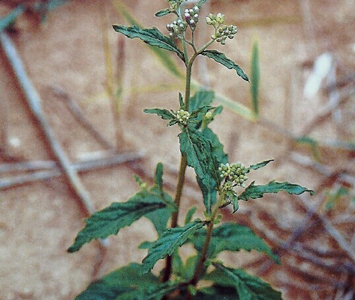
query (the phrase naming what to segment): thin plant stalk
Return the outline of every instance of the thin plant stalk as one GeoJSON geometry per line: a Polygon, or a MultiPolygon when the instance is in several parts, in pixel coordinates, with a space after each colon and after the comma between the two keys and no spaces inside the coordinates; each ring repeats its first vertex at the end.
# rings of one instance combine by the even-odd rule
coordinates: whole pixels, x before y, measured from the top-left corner
{"type": "MultiPolygon", "coordinates": [[[[181,157],[179,173],[178,180],[174,202],[176,206],[176,211],[172,214],[171,229],[177,227],[180,208],[180,203],[185,179],[185,175],[187,166],[187,159],[186,155],[182,155],[181,157]]],[[[195,51],[193,55],[190,60],[186,59],[186,76],[185,97],[184,108],[187,112],[189,109],[190,101],[191,87],[192,67],[194,62],[198,55],[202,53],[205,49],[211,45],[215,41],[212,39],[204,45],[199,51],[193,50],[195,51]]],[[[167,256],[165,266],[164,274],[161,281],[165,282],[169,280],[172,272],[172,256],[167,256]]],[[[186,42],[183,40],[184,49],[186,49],[186,42]]],[[[185,56],[187,59],[187,53],[185,50],[185,56]]],[[[210,230],[212,231],[212,227],[210,230]]]]}
{"type": "MultiPolygon", "coordinates": [[[[121,103],[120,99],[121,95],[115,95],[114,88],[114,73],[112,67],[112,59],[110,47],[109,43],[108,30],[105,28],[108,28],[108,25],[105,6],[103,6],[102,19],[103,40],[105,57],[106,79],[106,92],[110,100],[113,117],[115,135],[116,145],[116,149],[118,149],[124,145],[124,137],[123,130],[121,122],[121,115],[120,113],[121,103]]],[[[119,47],[119,61],[122,62],[124,61],[124,42],[120,40],[119,47]]],[[[122,81],[122,74],[123,68],[121,67],[118,71],[120,75],[119,78],[119,92],[121,91],[122,81]]]]}

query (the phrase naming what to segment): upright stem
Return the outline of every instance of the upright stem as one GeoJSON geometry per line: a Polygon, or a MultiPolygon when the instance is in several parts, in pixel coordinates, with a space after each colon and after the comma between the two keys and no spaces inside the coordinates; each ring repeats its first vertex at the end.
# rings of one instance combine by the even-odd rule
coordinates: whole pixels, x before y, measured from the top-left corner
{"type": "MultiPolygon", "coordinates": [[[[210,242],[212,237],[212,233],[215,219],[222,203],[223,203],[225,198],[225,195],[222,191],[218,200],[212,213],[210,222],[208,224],[206,237],[203,249],[201,255],[200,259],[196,266],[194,275],[190,281],[190,284],[194,286],[198,283],[199,279],[204,267],[204,265],[207,259],[207,254],[210,242]]],[[[191,299],[191,294],[187,294],[187,299],[191,299]]]]}
{"type": "MultiPolygon", "coordinates": [[[[172,214],[171,229],[177,227],[178,223],[178,219],[179,215],[181,198],[185,179],[185,175],[187,166],[187,158],[185,154],[181,156],[180,166],[176,191],[174,202],[176,205],[176,211],[172,214]]],[[[191,60],[187,62],[186,69],[186,76],[185,97],[185,101],[184,108],[187,112],[189,108],[190,99],[191,85],[192,65],[198,54],[194,52],[194,54],[191,58],[191,60]]],[[[162,279],[163,283],[169,280],[172,272],[172,256],[167,256],[166,261],[166,265],[162,279]]]]}

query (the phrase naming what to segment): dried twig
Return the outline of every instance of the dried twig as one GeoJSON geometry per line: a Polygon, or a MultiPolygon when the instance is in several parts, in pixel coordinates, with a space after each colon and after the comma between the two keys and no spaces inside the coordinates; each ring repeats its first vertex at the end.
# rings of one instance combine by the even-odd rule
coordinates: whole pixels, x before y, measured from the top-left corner
{"type": "Polygon", "coordinates": [[[0,40],[5,53],[9,61],[18,80],[22,90],[26,98],[29,108],[39,124],[41,129],[44,134],[53,154],[57,158],[66,177],[67,182],[84,207],[87,213],[91,214],[95,212],[95,208],[90,198],[89,194],[84,187],[81,182],[67,155],[63,150],[47,120],[43,112],[41,104],[41,100],[35,88],[29,79],[23,66],[23,64],[10,38],[4,33],[0,33],[0,40]]]}
{"type": "MultiPolygon", "coordinates": [[[[46,169],[49,171],[39,171],[29,174],[22,175],[14,177],[0,179],[0,190],[10,188],[29,183],[48,179],[61,176],[63,175],[61,170],[55,161],[39,161],[38,162],[34,162],[0,165],[0,171],[15,171],[26,171],[42,169],[46,169]]],[[[73,169],[78,172],[83,172],[91,170],[104,168],[116,165],[134,161],[143,157],[143,153],[124,153],[98,159],[87,159],[72,164],[73,169]]]]}

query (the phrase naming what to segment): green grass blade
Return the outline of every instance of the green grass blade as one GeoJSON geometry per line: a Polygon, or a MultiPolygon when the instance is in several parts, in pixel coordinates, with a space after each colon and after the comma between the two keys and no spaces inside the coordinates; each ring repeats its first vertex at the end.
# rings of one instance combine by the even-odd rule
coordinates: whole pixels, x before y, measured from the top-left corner
{"type": "Polygon", "coordinates": [[[252,52],[251,69],[251,86],[252,104],[253,110],[256,116],[260,115],[259,114],[259,98],[260,78],[259,55],[259,48],[258,43],[256,40],[253,44],[252,52]]]}

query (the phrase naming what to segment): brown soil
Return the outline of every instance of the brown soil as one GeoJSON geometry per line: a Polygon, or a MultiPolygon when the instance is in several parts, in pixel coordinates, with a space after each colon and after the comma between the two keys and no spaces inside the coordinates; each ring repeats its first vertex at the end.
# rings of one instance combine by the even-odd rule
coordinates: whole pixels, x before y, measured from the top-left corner
{"type": "MultiPolygon", "coordinates": [[[[355,7],[352,0],[325,1],[272,1],[252,0],[248,1],[214,0],[210,8],[212,12],[226,12],[227,22],[239,25],[239,32],[235,40],[220,49],[233,59],[249,74],[252,40],[259,39],[261,63],[261,86],[260,109],[262,118],[274,122],[251,122],[226,109],[212,127],[220,136],[232,161],[241,161],[247,165],[271,158],[276,160],[275,164],[256,173],[255,178],[260,184],[273,180],[294,182],[318,190],[318,195],[312,199],[306,196],[304,200],[312,204],[325,198],[324,191],[344,184],[338,177],[340,171],[347,170],[354,182],[354,150],[325,146],[320,147],[321,162],[335,171],[333,178],[294,163],[290,158],[291,153],[299,153],[312,159],[312,152],[309,147],[292,144],[284,129],[298,135],[327,103],[329,94],[323,88],[311,101],[303,98],[303,88],[316,56],[329,51],[336,61],[338,79],[354,73],[354,43],[355,7]],[[310,10],[302,10],[302,5],[311,2],[310,10]]],[[[72,299],[95,278],[131,261],[140,262],[145,255],[145,251],[136,251],[136,245],[145,240],[154,240],[151,223],[143,219],[109,239],[110,245],[99,269],[97,265],[101,252],[96,241],[84,246],[78,253],[68,255],[66,251],[81,228],[86,215],[65,179],[61,177],[35,182],[0,190],[0,299],[72,299]]],[[[127,23],[110,2],[101,0],[74,1],[48,14],[44,22],[38,23],[37,17],[29,13],[21,17],[9,35],[17,48],[27,71],[43,102],[44,112],[55,132],[57,138],[72,161],[106,149],[72,116],[64,99],[55,95],[55,89],[62,89],[78,104],[95,128],[108,140],[115,144],[115,129],[111,103],[105,93],[106,85],[105,53],[103,39],[102,13],[105,6],[109,24],[127,23]]],[[[176,171],[179,165],[178,128],[166,129],[164,121],[142,113],[145,107],[177,108],[177,90],[165,87],[175,82],[174,78],[142,43],[136,40],[125,41],[124,61],[119,61],[118,34],[109,29],[108,34],[114,68],[122,66],[123,97],[121,121],[126,143],[120,143],[120,151],[144,151],[145,157],[135,164],[150,176],[159,161],[163,162],[167,170],[166,183],[171,186],[176,185],[176,171]]],[[[4,53],[0,52],[0,86],[2,103],[0,117],[1,133],[7,132],[7,142],[1,145],[0,163],[55,159],[37,122],[31,114],[4,53]]],[[[282,258],[284,266],[269,265],[264,261],[250,267],[249,272],[260,274],[283,292],[286,299],[334,299],[350,286],[352,278],[347,272],[339,273],[319,267],[300,257],[287,252],[282,258]],[[337,282],[350,284],[338,287],[337,282]],[[325,275],[327,280],[318,282],[325,275]]],[[[303,221],[306,211],[299,198],[282,196],[268,197],[264,202],[256,201],[242,204],[239,221],[250,225],[276,248],[276,240],[285,241],[303,221]]],[[[98,210],[115,201],[124,201],[137,190],[133,177],[135,171],[130,163],[114,167],[86,172],[79,176],[98,210]]],[[[207,62],[208,72],[204,72],[205,63],[201,60],[196,75],[199,81],[208,82],[213,89],[250,107],[249,85],[237,77],[233,71],[226,70],[212,62],[207,62]]],[[[329,116],[312,130],[311,136],[320,141],[355,141],[354,97],[340,107],[342,116],[338,124],[329,116]]],[[[338,255],[331,262],[355,265],[316,217],[312,222],[313,228],[304,233],[299,243],[320,250],[335,250],[338,255]]],[[[163,31],[167,19],[154,19],[154,13],[165,6],[164,1],[124,1],[140,22],[148,27],[157,26],[163,31]]],[[[242,253],[238,255],[224,255],[231,265],[242,265],[259,257],[256,253],[242,253]]],[[[188,184],[183,201],[186,206],[190,203],[200,203],[199,194],[194,184],[188,184]]],[[[330,215],[321,208],[320,213],[332,219],[346,211],[346,215],[354,216],[354,207],[343,204],[330,215]]],[[[349,245],[355,225],[349,222],[346,227],[338,225],[338,229],[349,245]]],[[[10,9],[5,0],[0,5],[2,16],[10,9]]],[[[345,93],[351,88],[351,83],[347,82],[338,88],[345,93]]],[[[19,173],[0,173],[2,179],[19,175],[19,173]]],[[[238,214],[225,218],[238,222],[238,214]]],[[[194,177],[190,169],[188,179],[193,183],[194,177]]],[[[318,253],[313,256],[322,260],[318,253]]]]}

